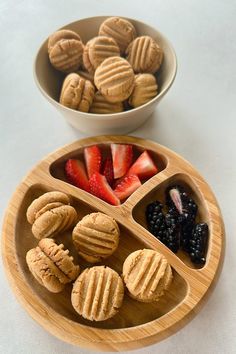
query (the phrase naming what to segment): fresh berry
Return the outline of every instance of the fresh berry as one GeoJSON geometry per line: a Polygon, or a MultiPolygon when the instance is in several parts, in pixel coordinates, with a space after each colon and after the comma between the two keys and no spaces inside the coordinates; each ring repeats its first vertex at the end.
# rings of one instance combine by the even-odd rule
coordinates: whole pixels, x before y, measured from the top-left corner
{"type": "Polygon", "coordinates": [[[189,254],[192,262],[198,264],[204,264],[206,260],[205,258],[205,254],[208,237],[208,225],[205,223],[197,223],[193,228],[191,237],[189,241],[189,254]]]}
{"type": "Polygon", "coordinates": [[[107,181],[105,176],[104,176],[97,172],[95,172],[89,180],[90,192],[97,197],[113,205],[119,205],[120,201],[114,193],[107,181]]]}
{"type": "Polygon", "coordinates": [[[133,154],[133,149],[132,145],[118,144],[111,144],[111,148],[113,164],[114,176],[115,179],[122,177],[126,174],[132,162],[133,154]]]}
{"type": "Polygon", "coordinates": [[[125,176],[119,183],[116,187],[114,191],[115,195],[121,200],[123,200],[130,196],[135,190],[141,186],[141,183],[139,179],[136,175],[132,175],[128,176],[125,176]]]}
{"type": "Polygon", "coordinates": [[[180,242],[179,239],[179,228],[175,218],[174,218],[169,214],[165,215],[163,212],[163,205],[159,201],[155,201],[147,206],[146,213],[146,217],[148,228],[153,235],[155,236],[163,243],[175,253],[178,251],[180,242]]]}
{"type": "Polygon", "coordinates": [[[130,168],[128,172],[128,175],[136,174],[141,180],[149,178],[156,174],[158,171],[158,170],[152,159],[147,151],[144,151],[138,158],[130,168]]]}
{"type": "Polygon", "coordinates": [[[84,151],[84,155],[87,171],[89,179],[95,172],[100,172],[102,157],[100,149],[97,145],[93,145],[95,146],[90,146],[85,148],[84,151]]]}
{"type": "Polygon", "coordinates": [[[165,218],[166,222],[167,231],[165,241],[164,239],[164,244],[168,247],[176,254],[180,247],[180,229],[176,216],[172,213],[167,213],[165,218]]]}
{"type": "Polygon", "coordinates": [[[147,224],[149,231],[161,241],[163,241],[164,237],[165,237],[166,229],[165,217],[162,211],[163,205],[158,201],[156,201],[149,204],[146,209],[146,218],[147,224]]]}
{"type": "Polygon", "coordinates": [[[112,159],[110,156],[106,158],[104,162],[102,173],[106,178],[110,186],[112,186],[114,181],[114,177],[113,166],[112,159]]]}
{"type": "Polygon", "coordinates": [[[176,223],[180,224],[181,230],[181,246],[183,250],[189,253],[189,240],[191,236],[195,223],[196,214],[198,209],[196,204],[192,198],[190,198],[182,186],[177,185],[167,188],[167,204],[169,208],[168,213],[173,216],[171,217],[176,219],[176,223]]]}
{"type": "Polygon", "coordinates": [[[175,212],[177,211],[178,215],[178,221],[183,225],[194,223],[198,209],[196,204],[192,198],[190,198],[182,186],[178,185],[170,187],[167,190],[167,198],[166,202],[168,207],[175,212]]]}
{"type": "Polygon", "coordinates": [[[89,185],[88,178],[86,173],[84,164],[82,161],[74,159],[70,159],[66,161],[65,168],[65,172],[69,182],[78,187],[81,188],[86,191],[89,191],[89,185]]]}
{"type": "Polygon", "coordinates": [[[166,215],[163,211],[163,206],[158,200],[148,205],[146,209],[146,217],[148,230],[175,253],[181,248],[188,253],[192,262],[196,264],[205,264],[205,255],[208,237],[208,225],[205,223],[195,223],[198,207],[192,198],[190,198],[182,186],[177,185],[169,187],[166,192],[166,197],[167,210],[166,215]]]}

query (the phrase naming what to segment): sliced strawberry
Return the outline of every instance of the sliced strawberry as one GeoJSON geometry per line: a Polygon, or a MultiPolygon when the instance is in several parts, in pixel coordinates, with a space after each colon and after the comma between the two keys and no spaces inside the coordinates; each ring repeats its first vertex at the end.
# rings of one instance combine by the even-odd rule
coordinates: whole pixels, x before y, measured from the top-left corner
{"type": "Polygon", "coordinates": [[[119,178],[124,176],[128,170],[132,162],[133,154],[133,149],[132,145],[118,144],[111,144],[112,159],[113,161],[114,179],[119,178]]]}
{"type": "Polygon", "coordinates": [[[138,157],[138,158],[134,163],[129,170],[127,174],[130,175],[134,174],[138,176],[141,180],[149,178],[156,174],[158,171],[157,167],[154,163],[152,159],[146,150],[138,157]]]}
{"type": "Polygon", "coordinates": [[[90,146],[85,148],[84,151],[84,155],[87,171],[89,179],[95,172],[100,172],[102,157],[100,149],[97,145],[93,145],[95,146],[90,146]]]}
{"type": "Polygon", "coordinates": [[[104,163],[102,173],[106,178],[107,182],[110,184],[108,185],[112,185],[114,181],[114,177],[113,166],[112,159],[110,156],[106,158],[104,163]]]}
{"type": "Polygon", "coordinates": [[[123,178],[116,187],[114,191],[115,195],[121,200],[123,200],[130,196],[135,190],[141,186],[141,183],[139,179],[136,175],[128,175],[123,178]]]}
{"type": "Polygon", "coordinates": [[[106,179],[106,177],[97,172],[95,172],[89,180],[90,190],[91,193],[101,199],[113,205],[118,205],[120,204],[120,200],[118,199],[109,185],[106,179]]]}
{"type": "Polygon", "coordinates": [[[65,168],[65,172],[69,182],[78,187],[81,188],[86,191],[89,191],[89,185],[88,178],[86,173],[84,164],[82,161],[74,159],[70,159],[66,161],[65,168]]]}

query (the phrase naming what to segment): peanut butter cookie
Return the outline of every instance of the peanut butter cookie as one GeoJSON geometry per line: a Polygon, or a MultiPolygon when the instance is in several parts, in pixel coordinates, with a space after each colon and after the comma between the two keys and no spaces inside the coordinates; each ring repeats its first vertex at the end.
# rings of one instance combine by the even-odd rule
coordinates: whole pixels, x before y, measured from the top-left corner
{"type": "Polygon", "coordinates": [[[79,255],[89,262],[94,263],[99,262],[113,254],[118,246],[120,233],[119,228],[115,220],[109,216],[102,213],[98,212],[96,213],[88,214],[76,225],[73,231],[72,236],[73,241],[79,255]]]}
{"type": "Polygon", "coordinates": [[[95,71],[94,81],[96,86],[103,96],[110,102],[121,102],[128,98],[132,92],[134,85],[134,73],[132,68],[128,61],[123,58],[119,57],[111,57],[104,60],[99,67],[95,71]]]}
{"type": "Polygon", "coordinates": [[[48,43],[48,47],[49,59],[52,65],[58,70],[63,72],[68,73],[75,71],[81,66],[82,62],[83,51],[84,47],[80,37],[77,33],[69,30],[61,30],[52,34],[49,38],[48,43]]]}
{"type": "Polygon", "coordinates": [[[104,96],[103,97],[99,91],[98,90],[95,94],[93,102],[90,108],[90,113],[103,114],[109,114],[121,112],[124,110],[124,106],[123,106],[122,102],[113,103],[106,100],[104,96]]]}
{"type": "Polygon", "coordinates": [[[123,265],[123,277],[125,284],[128,289],[130,296],[135,299],[142,302],[147,302],[158,301],[159,299],[169,287],[171,283],[172,279],[172,272],[171,267],[168,263],[165,257],[159,253],[153,250],[147,249],[138,250],[130,254],[126,259],[123,265]]]}
{"type": "Polygon", "coordinates": [[[116,56],[120,56],[120,52],[119,47],[113,38],[102,36],[97,36],[99,37],[95,37],[86,44],[83,57],[83,62],[85,67],[90,73],[94,73],[96,68],[103,62],[106,58],[116,56]]]}
{"type": "Polygon", "coordinates": [[[132,66],[135,73],[155,73],[160,67],[162,63],[163,57],[163,51],[158,45],[152,37],[148,36],[141,36],[136,38],[133,42],[131,42],[126,50],[126,57],[128,61],[132,66]]]}
{"type": "Polygon", "coordinates": [[[91,82],[91,81],[85,79],[75,73],[70,73],[64,80],[61,92],[60,99],[60,103],[65,106],[72,109],[78,110],[84,112],[88,112],[93,100],[94,95],[95,91],[95,88],[91,82]]]}
{"type": "Polygon", "coordinates": [[[122,305],[124,293],[124,287],[121,277],[113,269],[103,266],[96,266],[94,267],[85,269],[77,279],[73,286],[71,298],[72,304],[76,312],[85,318],[91,321],[103,321],[114,316],[122,305]]]}
{"type": "Polygon", "coordinates": [[[146,103],[156,96],[157,94],[157,90],[158,88],[155,76],[151,74],[137,74],[139,75],[135,75],[135,84],[134,89],[131,95],[128,100],[129,104],[133,107],[138,107],[146,103]]]}
{"type": "Polygon", "coordinates": [[[55,236],[57,234],[65,231],[74,225],[77,219],[77,213],[75,209],[71,206],[67,205],[60,206],[46,211],[37,218],[34,222],[32,228],[32,232],[34,236],[38,239],[55,236]]]}
{"type": "Polygon", "coordinates": [[[120,48],[121,54],[124,54],[127,47],[136,37],[136,32],[135,28],[132,24],[132,23],[122,18],[118,17],[110,17],[105,20],[101,25],[99,31],[99,35],[104,36],[108,36],[114,38],[116,42],[120,48]]]}
{"type": "Polygon", "coordinates": [[[49,192],[45,193],[33,201],[28,208],[26,213],[27,219],[30,224],[33,224],[36,218],[44,212],[58,206],[64,205],[68,205],[70,204],[70,200],[69,196],[64,193],[57,191],[51,191],[53,192],[49,192]]]}
{"type": "Polygon", "coordinates": [[[78,275],[80,270],[80,266],[73,264],[73,257],[69,255],[69,251],[62,248],[64,248],[63,244],[58,245],[51,239],[42,239],[39,243],[37,247],[32,249],[28,251],[26,257],[26,261],[30,271],[38,282],[52,292],[55,293],[61,292],[66,284],[76,279],[78,275]]]}

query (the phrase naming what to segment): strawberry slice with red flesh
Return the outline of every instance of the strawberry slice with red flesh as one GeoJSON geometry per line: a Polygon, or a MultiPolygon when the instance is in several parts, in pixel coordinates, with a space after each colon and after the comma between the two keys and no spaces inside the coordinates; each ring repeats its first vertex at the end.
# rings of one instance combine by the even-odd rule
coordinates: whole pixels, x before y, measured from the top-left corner
{"type": "Polygon", "coordinates": [[[65,168],[66,177],[70,183],[86,191],[89,191],[89,183],[84,164],[82,161],[74,159],[70,159],[66,161],[65,168]]]}
{"type": "Polygon", "coordinates": [[[133,174],[137,175],[140,179],[141,180],[149,178],[156,174],[158,172],[158,168],[157,167],[150,156],[148,152],[145,150],[138,158],[130,168],[127,174],[128,175],[133,175],[133,174]]]}
{"type": "Polygon", "coordinates": [[[123,178],[116,187],[114,191],[115,195],[121,200],[123,200],[129,197],[135,190],[141,186],[141,183],[137,175],[128,175],[123,178]]]}
{"type": "Polygon", "coordinates": [[[84,155],[87,171],[89,179],[95,172],[100,172],[101,166],[102,157],[100,149],[97,145],[93,145],[95,146],[90,146],[85,148],[84,151],[84,155]]]}
{"type": "Polygon", "coordinates": [[[114,181],[114,177],[113,166],[112,159],[110,156],[106,158],[104,162],[102,173],[106,178],[106,179],[110,186],[112,186],[114,181]]]}
{"type": "Polygon", "coordinates": [[[113,164],[114,178],[116,179],[124,176],[127,172],[132,162],[133,154],[133,149],[132,145],[118,144],[111,144],[111,148],[113,164]]]}
{"type": "Polygon", "coordinates": [[[97,197],[113,205],[119,205],[120,201],[114,193],[114,192],[108,183],[105,176],[104,176],[97,172],[95,172],[89,180],[90,192],[97,197]]]}

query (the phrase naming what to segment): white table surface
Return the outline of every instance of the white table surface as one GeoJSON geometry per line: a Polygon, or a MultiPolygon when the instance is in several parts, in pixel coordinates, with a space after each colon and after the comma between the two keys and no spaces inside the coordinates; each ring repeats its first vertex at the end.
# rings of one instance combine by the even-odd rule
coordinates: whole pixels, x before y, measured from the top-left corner
{"type": "MultiPolygon", "coordinates": [[[[160,343],[137,351],[137,353],[176,353],[185,354],[205,353],[209,354],[236,353],[236,281],[235,274],[236,264],[235,209],[236,161],[235,148],[236,128],[235,89],[236,73],[235,69],[236,49],[236,1],[209,0],[204,2],[195,0],[163,1],[150,0],[140,1],[77,0],[69,1],[56,0],[26,1],[0,0],[0,46],[1,50],[0,81],[0,200],[1,220],[8,202],[16,187],[27,172],[43,157],[57,148],[82,137],[83,136],[68,125],[54,108],[44,99],[34,83],[32,69],[35,53],[41,42],[52,32],[63,25],[84,17],[113,14],[136,18],[157,27],[168,37],[175,47],[178,59],[178,73],[173,87],[160,104],[148,122],[132,134],[141,137],[151,139],[176,151],[192,163],[201,173],[211,186],[219,202],[225,220],[227,245],[224,267],[218,284],[208,302],[199,314],[185,327],[177,333],[160,343]]],[[[33,354],[44,353],[87,353],[87,350],[69,345],[52,336],[36,323],[17,302],[11,290],[1,266],[0,273],[0,354],[15,353],[33,354]]]]}

